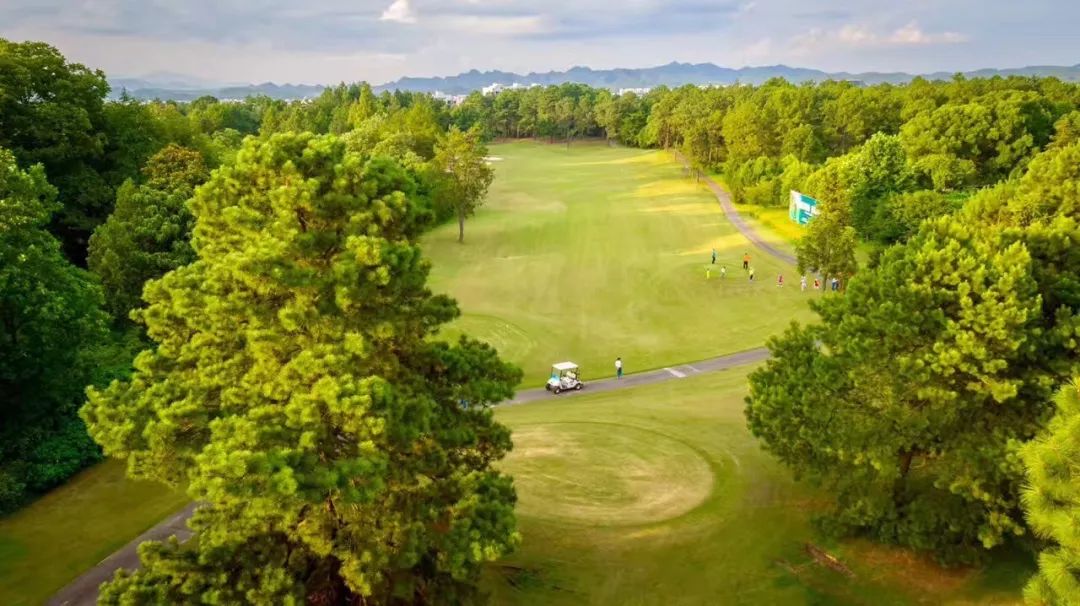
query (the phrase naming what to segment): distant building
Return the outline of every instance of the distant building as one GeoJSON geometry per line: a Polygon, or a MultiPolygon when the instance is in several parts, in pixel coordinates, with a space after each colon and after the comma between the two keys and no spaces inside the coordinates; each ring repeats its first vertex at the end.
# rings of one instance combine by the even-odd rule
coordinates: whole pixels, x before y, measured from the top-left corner
{"type": "Polygon", "coordinates": [[[536,87],[541,85],[535,83],[525,84],[515,82],[509,85],[504,85],[500,83],[494,83],[481,89],[482,94],[486,96],[489,95],[494,95],[505,90],[524,89],[536,87]]]}
{"type": "Polygon", "coordinates": [[[453,105],[459,105],[464,102],[468,95],[453,95],[444,93],[441,91],[436,91],[431,95],[436,99],[445,101],[453,105]]]}
{"type": "Polygon", "coordinates": [[[651,87],[632,87],[630,88],[621,88],[616,91],[616,95],[620,96],[629,93],[633,93],[636,95],[646,95],[651,89],[651,87]]]}

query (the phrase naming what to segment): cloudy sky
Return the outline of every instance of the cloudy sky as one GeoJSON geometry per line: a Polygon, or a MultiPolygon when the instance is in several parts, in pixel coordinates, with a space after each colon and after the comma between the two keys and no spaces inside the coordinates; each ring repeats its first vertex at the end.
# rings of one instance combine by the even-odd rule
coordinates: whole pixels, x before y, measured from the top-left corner
{"type": "Polygon", "coordinates": [[[210,81],[322,83],[362,80],[380,83],[404,76],[450,75],[473,68],[528,72],[586,65],[595,68],[654,66],[672,61],[711,62],[732,67],[781,63],[837,71],[953,71],[987,67],[1080,63],[1080,0],[731,0],[123,0],[0,0],[0,38],[48,40],[72,59],[103,69],[111,76],[137,76],[161,71],[194,75],[210,81]]]}

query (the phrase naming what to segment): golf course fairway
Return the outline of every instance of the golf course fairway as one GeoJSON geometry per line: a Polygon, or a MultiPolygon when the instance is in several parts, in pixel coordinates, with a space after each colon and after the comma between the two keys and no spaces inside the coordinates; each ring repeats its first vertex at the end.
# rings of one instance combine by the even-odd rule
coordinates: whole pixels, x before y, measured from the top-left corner
{"type": "Polygon", "coordinates": [[[713,195],[687,177],[667,152],[612,147],[592,142],[569,146],[518,141],[490,146],[496,177],[484,206],[466,222],[464,244],[457,243],[457,223],[441,226],[425,237],[421,245],[434,266],[430,281],[433,291],[448,293],[458,301],[464,315],[444,333],[451,338],[460,331],[490,343],[525,371],[524,386],[542,385],[552,363],[568,360],[581,364],[584,380],[612,374],[615,357],[622,356],[627,373],[657,368],[762,346],[767,337],[783,330],[793,319],[810,319],[806,300],[820,293],[801,292],[795,270],[757,250],[727,221],[713,195]],[[749,252],[756,279],[752,283],[740,266],[745,252],[749,252]],[[777,276],[783,272],[786,286],[777,287],[777,276]],[[711,250],[718,253],[717,264],[711,266],[711,250]]]}
{"type": "Polygon", "coordinates": [[[501,465],[514,479],[519,498],[517,510],[523,541],[517,553],[491,567],[485,583],[496,604],[642,604],[874,604],[1021,604],[1019,591],[1030,572],[1030,560],[998,560],[990,568],[945,570],[909,552],[861,542],[833,542],[818,536],[809,520],[826,502],[764,454],[746,428],[743,413],[748,367],[739,368],[636,388],[564,398],[496,409],[497,418],[514,430],[515,449],[501,465]],[[851,572],[851,577],[817,563],[806,551],[807,542],[837,557],[851,572]]]}

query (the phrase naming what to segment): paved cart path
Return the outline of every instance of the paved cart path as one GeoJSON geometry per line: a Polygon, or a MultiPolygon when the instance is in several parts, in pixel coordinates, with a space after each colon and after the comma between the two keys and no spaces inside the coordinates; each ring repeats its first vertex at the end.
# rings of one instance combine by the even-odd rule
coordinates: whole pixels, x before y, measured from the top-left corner
{"type": "Polygon", "coordinates": [[[675,379],[680,379],[700,374],[720,371],[765,360],[769,354],[768,349],[764,347],[707,359],[701,361],[644,372],[624,375],[621,379],[610,378],[587,381],[584,389],[580,391],[569,391],[555,395],[542,388],[520,391],[513,399],[503,403],[498,406],[514,406],[544,400],[570,398],[580,395],[652,384],[675,379]]]}
{"type": "MultiPolygon", "coordinates": [[[[583,390],[566,392],[556,396],[541,388],[520,391],[513,399],[497,406],[516,406],[538,401],[572,398],[585,394],[622,389],[681,379],[701,374],[721,371],[765,360],[769,356],[768,348],[759,348],[690,363],[644,372],[624,375],[622,379],[607,378],[588,382],[583,390]]],[[[74,580],[47,602],[47,606],[91,606],[96,604],[99,585],[112,578],[115,571],[120,568],[133,569],[138,564],[137,547],[143,542],[151,540],[164,540],[173,535],[184,542],[192,535],[185,523],[195,509],[194,502],[144,533],[74,580]]]]}
{"type": "Polygon", "coordinates": [[[708,176],[692,168],[683,154],[678,151],[674,151],[675,156],[690,173],[696,172],[698,176],[715,195],[726,217],[738,230],[742,235],[763,251],[783,262],[793,265],[797,265],[797,260],[795,256],[774,246],[765,240],[754,228],[750,226],[740,214],[732,201],[730,193],[718,184],[708,176]]]}
{"type": "Polygon", "coordinates": [[[98,589],[103,582],[112,578],[115,571],[122,568],[129,569],[137,567],[139,561],[137,551],[139,544],[148,541],[163,541],[174,535],[183,542],[190,538],[192,534],[186,523],[196,507],[196,503],[191,503],[181,510],[140,535],[92,568],[82,574],[46,602],[46,606],[73,605],[93,606],[97,603],[98,589]]]}

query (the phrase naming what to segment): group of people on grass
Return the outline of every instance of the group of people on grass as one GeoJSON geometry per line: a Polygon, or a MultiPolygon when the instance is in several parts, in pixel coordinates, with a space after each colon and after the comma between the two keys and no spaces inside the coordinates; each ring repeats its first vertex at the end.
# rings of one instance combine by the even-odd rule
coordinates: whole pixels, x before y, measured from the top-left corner
{"type": "MultiPolygon", "coordinates": [[[[751,282],[755,280],[755,269],[750,265],[751,256],[747,250],[742,257],[742,267],[751,282]]],[[[711,264],[706,266],[706,278],[710,280],[712,273],[712,268],[717,264],[718,254],[714,247],[711,252],[711,264]]],[[[621,379],[623,375],[623,364],[621,357],[617,357],[614,363],[616,379],[621,379]]],[[[834,276],[829,282],[829,288],[834,292],[840,289],[840,280],[834,276]]],[[[808,287],[808,277],[804,274],[800,279],[800,290],[805,291],[808,287]]],[[[813,280],[813,288],[818,291],[822,286],[822,280],[820,276],[815,276],[813,280]]],[[[784,287],[784,274],[777,274],[777,287],[784,287]]],[[[720,263],[719,274],[721,278],[726,278],[726,266],[720,263]]]]}
{"type": "MultiPolygon", "coordinates": [[[[754,281],[755,277],[755,269],[750,265],[751,257],[749,252],[745,252],[742,259],[742,268],[747,274],[749,281],[754,281]]],[[[711,252],[711,264],[706,266],[706,279],[710,279],[712,274],[712,267],[717,264],[718,255],[717,251],[714,247],[711,252]]],[[[837,277],[833,277],[829,282],[829,286],[832,291],[838,291],[840,287],[840,282],[837,277]]],[[[806,275],[800,277],[800,290],[805,291],[808,286],[808,279],[806,275]]],[[[813,281],[813,288],[818,291],[821,287],[821,280],[820,276],[816,276],[813,281]]],[[[777,287],[784,287],[784,278],[783,274],[778,274],[777,279],[777,287]]],[[[726,265],[721,264],[719,270],[720,278],[726,278],[726,265]]]]}

